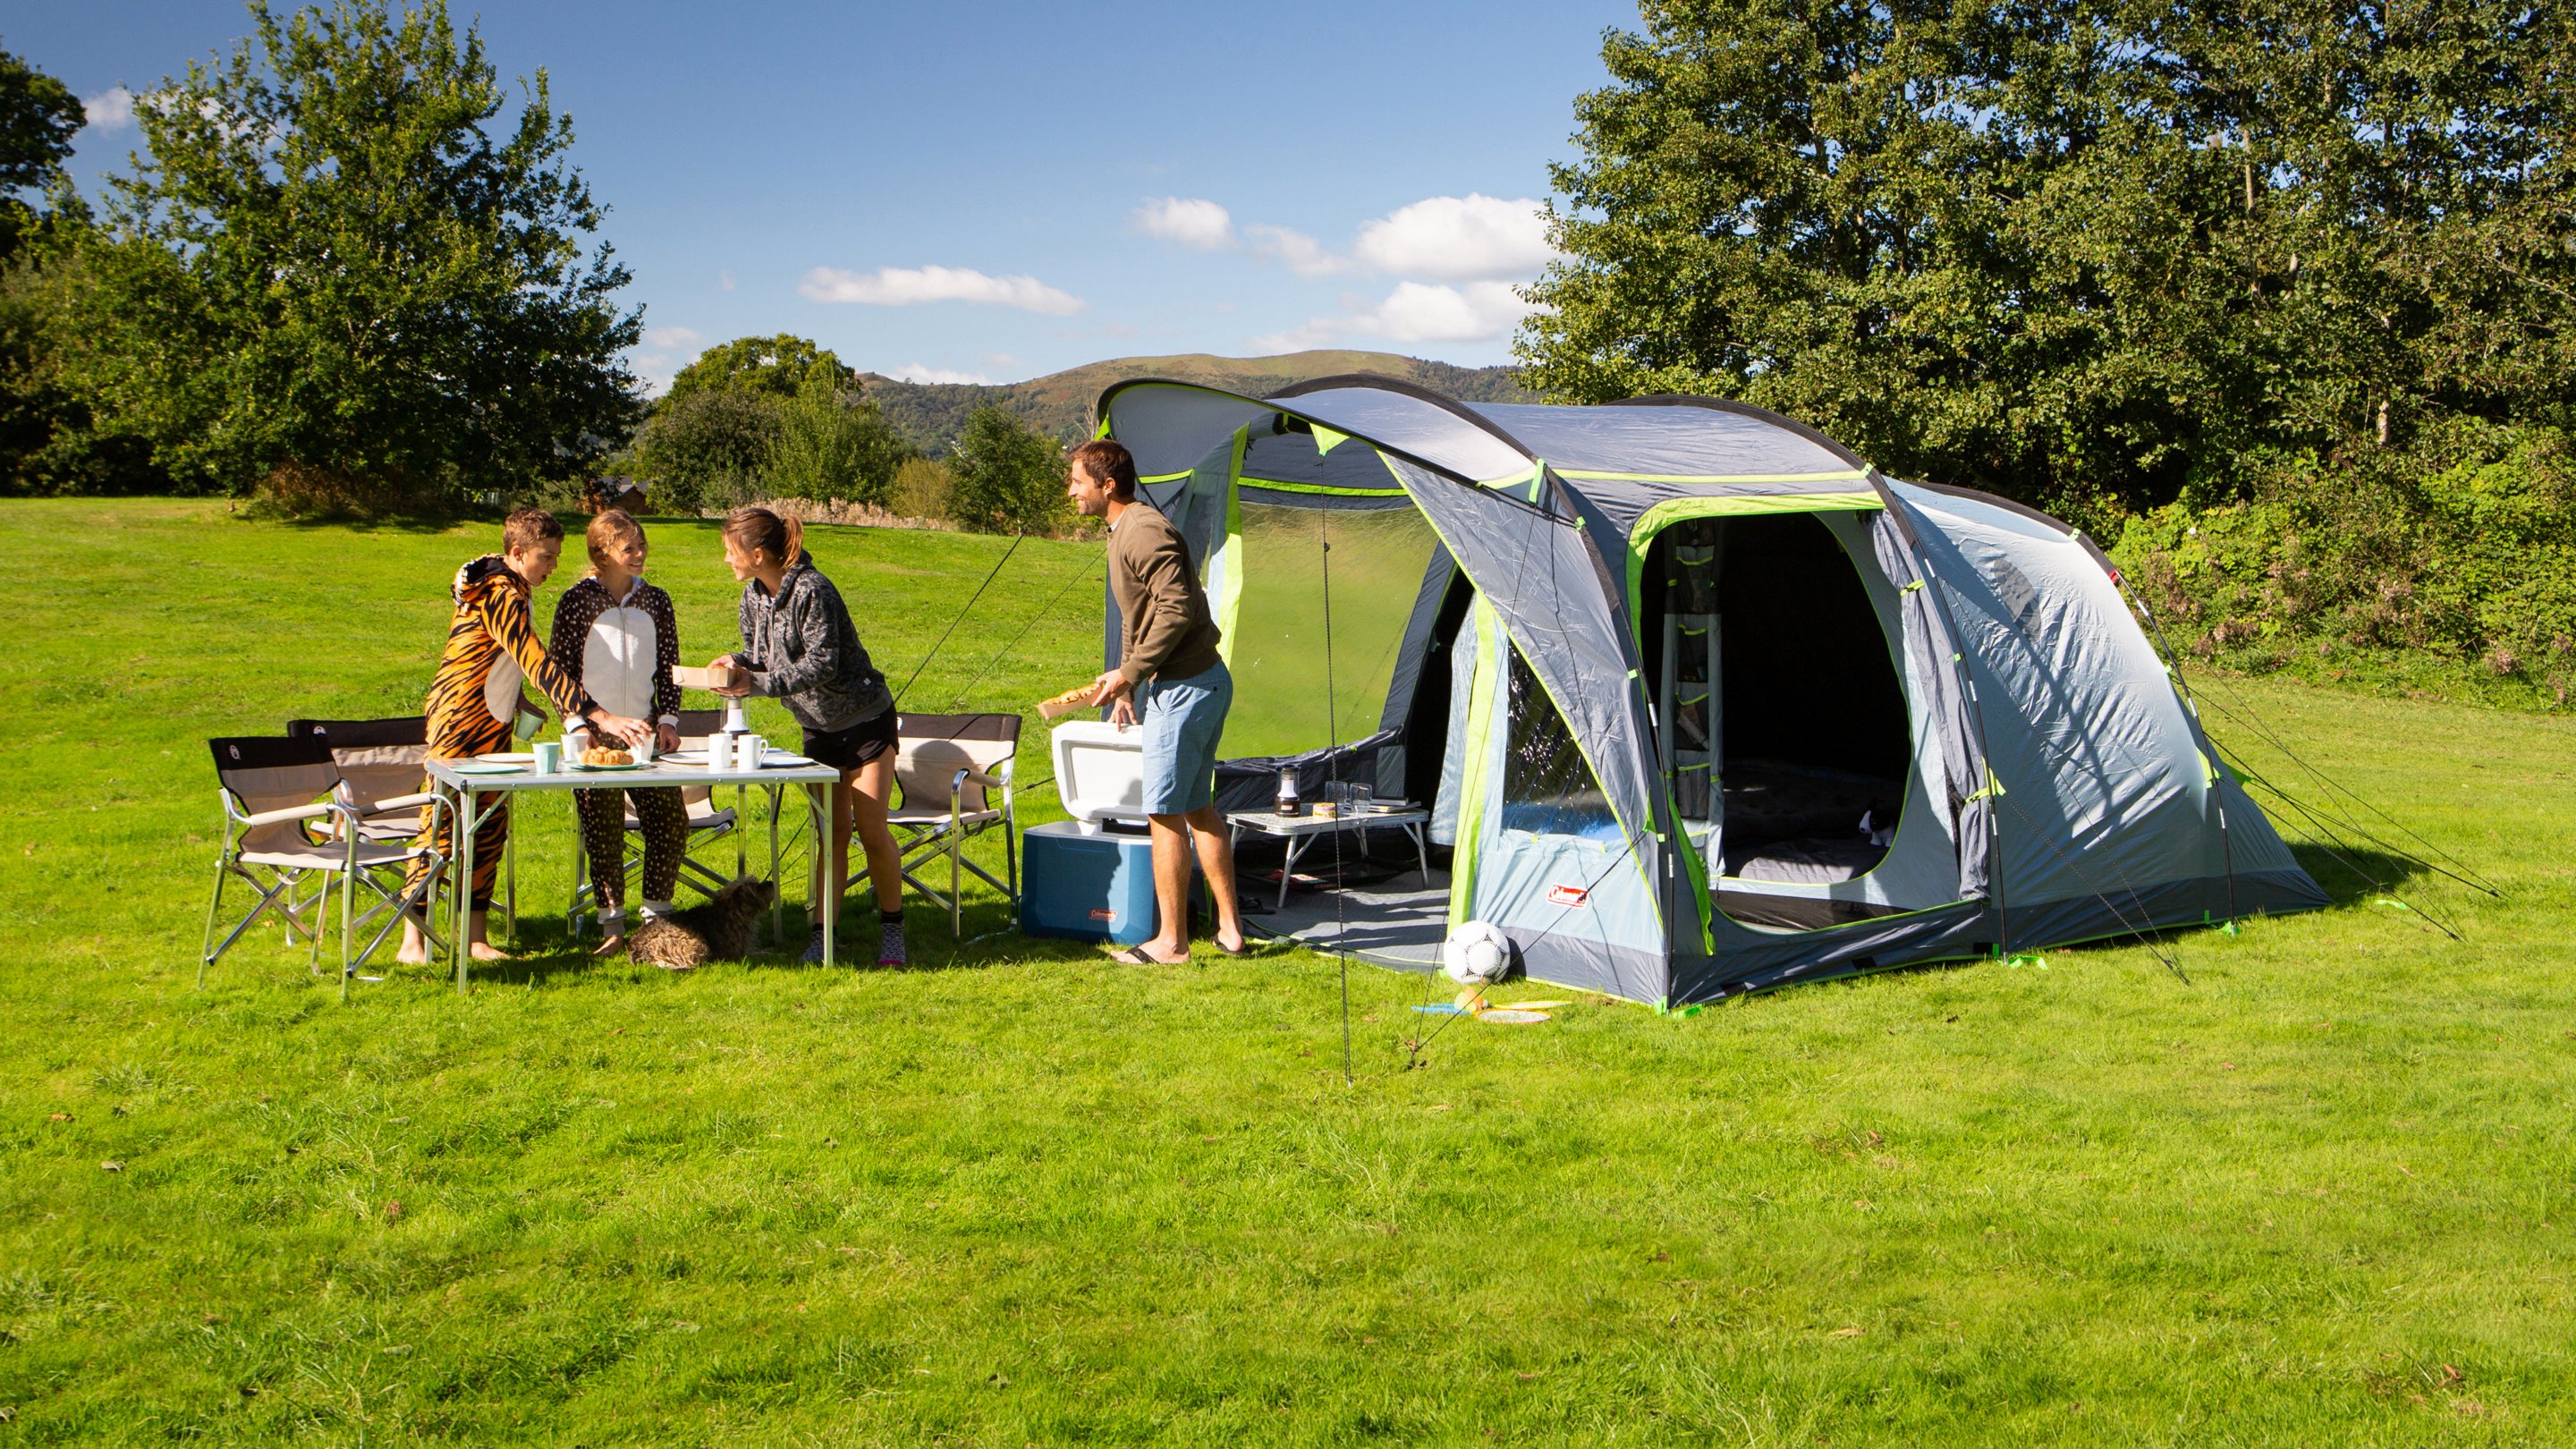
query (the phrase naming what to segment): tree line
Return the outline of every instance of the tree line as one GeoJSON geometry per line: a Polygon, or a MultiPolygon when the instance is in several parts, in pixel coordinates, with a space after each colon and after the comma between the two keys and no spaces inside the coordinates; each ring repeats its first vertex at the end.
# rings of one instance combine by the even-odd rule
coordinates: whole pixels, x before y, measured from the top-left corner
{"type": "Polygon", "coordinates": [[[141,144],[93,206],[62,169],[87,118],[69,89],[16,56],[0,51],[0,486],[13,493],[213,493],[250,495],[289,513],[432,513],[501,500],[570,503],[605,466],[643,467],[671,502],[714,505],[754,493],[889,505],[906,464],[921,464],[918,497],[969,528],[1058,528],[1052,446],[1004,418],[969,418],[951,466],[913,457],[857,393],[851,371],[801,339],[746,339],[709,351],[659,405],[647,400],[623,357],[641,338],[642,310],[617,300],[632,278],[601,233],[608,212],[571,162],[574,127],[553,105],[545,71],[505,86],[474,27],[454,25],[443,1],[347,0],[286,15],[252,0],[250,36],[136,98],[141,144]]]}
{"type": "Polygon", "coordinates": [[[2478,0],[2393,5],[2349,1],[1903,0],[1854,7],[1797,0],[1645,0],[1640,31],[1612,33],[1603,52],[1612,83],[1577,100],[1580,157],[1553,169],[1560,262],[1532,292],[1545,305],[1520,342],[1529,381],[1564,400],[1704,390],[1773,406],[1852,443],[1885,469],[2107,517],[2171,502],[2236,498],[2294,456],[2449,442],[2462,426],[2566,426],[2576,394],[2576,212],[2569,187],[2569,128],[2576,119],[2576,35],[2563,8],[2478,0]]]}

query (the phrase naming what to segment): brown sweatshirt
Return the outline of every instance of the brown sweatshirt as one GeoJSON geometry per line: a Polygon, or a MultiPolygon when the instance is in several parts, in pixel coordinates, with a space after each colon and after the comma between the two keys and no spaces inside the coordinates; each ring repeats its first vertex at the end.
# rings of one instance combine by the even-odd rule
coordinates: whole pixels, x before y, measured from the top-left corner
{"type": "Polygon", "coordinates": [[[1122,624],[1121,677],[1132,684],[1151,678],[1185,679],[1207,671],[1221,662],[1218,647],[1220,636],[1184,541],[1172,523],[1151,505],[1140,502],[1125,508],[1110,532],[1107,547],[1109,582],[1122,624]]]}

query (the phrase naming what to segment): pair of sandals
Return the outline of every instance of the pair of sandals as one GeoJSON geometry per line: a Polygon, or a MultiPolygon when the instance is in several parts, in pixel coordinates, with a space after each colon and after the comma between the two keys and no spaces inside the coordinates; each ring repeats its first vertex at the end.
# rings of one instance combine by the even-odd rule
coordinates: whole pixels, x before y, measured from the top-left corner
{"type": "MultiPolygon", "coordinates": [[[[1188,960],[1186,955],[1179,961],[1163,961],[1147,954],[1140,945],[1122,948],[1112,954],[1112,959],[1124,964],[1143,965],[1176,965],[1188,960]]],[[[1222,954],[1232,957],[1246,957],[1254,954],[1252,939],[1248,937],[1238,946],[1229,949],[1220,941],[1211,941],[1222,954]]]]}

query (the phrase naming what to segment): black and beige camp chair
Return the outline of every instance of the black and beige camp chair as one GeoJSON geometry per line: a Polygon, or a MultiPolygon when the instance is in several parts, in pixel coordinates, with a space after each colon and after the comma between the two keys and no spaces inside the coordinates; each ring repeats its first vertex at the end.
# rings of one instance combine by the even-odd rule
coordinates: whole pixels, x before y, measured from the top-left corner
{"type": "MultiPolygon", "coordinates": [[[[747,865],[744,841],[740,834],[742,786],[735,786],[735,805],[717,807],[714,786],[684,786],[681,791],[689,829],[680,868],[680,883],[710,897],[743,874],[747,865]],[[730,874],[722,870],[720,862],[703,858],[700,852],[729,837],[736,843],[736,859],[730,874]]],[[[568,915],[572,935],[578,940],[582,921],[597,919],[596,885],[588,876],[588,859],[576,832],[573,893],[568,915]]],[[[685,710],[678,713],[679,748],[684,751],[704,751],[710,736],[722,730],[723,710],[685,710]]],[[[630,800],[623,820],[628,837],[626,869],[630,882],[635,879],[641,862],[641,823],[633,813],[630,800]]]]}
{"type": "Polygon", "coordinates": [[[1012,784],[1022,717],[1015,714],[904,714],[899,715],[896,775],[902,802],[888,815],[903,861],[903,880],[951,914],[952,934],[962,934],[962,873],[969,871],[1017,902],[1016,818],[1012,784]],[[1003,836],[1007,882],[963,854],[968,842],[998,827],[1003,836]],[[949,883],[944,895],[921,879],[921,869],[944,856],[949,864],[949,883]]]}
{"type": "MultiPolygon", "coordinates": [[[[344,1000],[349,978],[411,909],[425,910],[443,872],[444,857],[428,846],[364,841],[359,816],[328,746],[309,734],[295,737],[238,737],[210,739],[225,819],[225,842],[219,857],[201,953],[198,985],[203,986],[206,970],[264,915],[274,913],[292,940],[308,940],[316,974],[334,883],[340,887],[340,977],[344,1000]],[[260,898],[217,944],[215,940],[226,883],[238,878],[260,898]],[[434,866],[418,888],[405,889],[403,880],[413,860],[426,856],[434,866]],[[375,903],[362,913],[355,910],[356,889],[361,883],[375,894],[375,903]],[[351,950],[357,932],[375,931],[364,950],[351,950]],[[311,897],[298,898],[308,881],[319,883],[311,897]]],[[[376,800],[382,809],[445,808],[444,800],[427,794],[376,800]]]]}
{"type": "Polygon", "coordinates": [[[373,720],[292,720],[286,726],[288,736],[311,736],[327,745],[341,777],[345,796],[359,815],[359,839],[372,843],[408,840],[418,832],[418,808],[386,807],[388,800],[416,799],[424,779],[428,751],[425,715],[373,720]]]}

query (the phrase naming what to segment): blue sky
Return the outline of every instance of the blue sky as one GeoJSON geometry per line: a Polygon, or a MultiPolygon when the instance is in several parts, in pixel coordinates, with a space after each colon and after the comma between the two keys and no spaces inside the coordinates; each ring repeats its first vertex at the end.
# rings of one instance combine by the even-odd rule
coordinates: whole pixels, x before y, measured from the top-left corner
{"type": "MultiPolygon", "coordinates": [[[[657,385],[705,344],[785,331],[815,338],[854,366],[923,379],[1012,381],[1107,357],[1201,351],[1242,357],[1314,346],[1367,347],[1474,365],[1507,360],[1517,283],[1544,265],[1544,242],[1528,213],[1547,193],[1547,163],[1571,156],[1572,99],[1601,83],[1600,33],[1637,24],[1633,3],[1564,0],[1232,6],[1165,4],[685,4],[525,0],[452,10],[479,27],[505,78],[547,70],[556,105],[575,119],[575,162],[613,211],[604,233],[630,268],[649,334],[635,365],[657,385]]],[[[140,136],[119,103],[249,32],[235,0],[9,0],[0,6],[0,43],[97,102],[72,164],[84,186],[125,165],[140,136]]]]}

